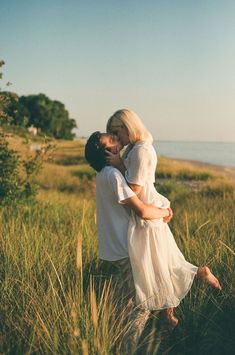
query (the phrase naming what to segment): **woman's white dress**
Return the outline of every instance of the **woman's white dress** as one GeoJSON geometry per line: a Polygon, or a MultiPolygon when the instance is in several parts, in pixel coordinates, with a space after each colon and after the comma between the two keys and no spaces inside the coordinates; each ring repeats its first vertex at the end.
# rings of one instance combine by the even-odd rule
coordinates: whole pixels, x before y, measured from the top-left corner
{"type": "MultiPolygon", "coordinates": [[[[136,214],[132,213],[129,225],[128,240],[129,257],[131,262],[136,291],[136,303],[143,308],[151,310],[159,310],[170,307],[176,307],[185,296],[191,287],[198,268],[186,261],[178,247],[167,223],[164,223],[162,219],[149,221],[139,218],[136,214]]],[[[166,208],[170,206],[169,200],[157,192],[154,186],[157,158],[156,153],[153,147],[150,143],[139,142],[134,145],[132,149],[127,149],[123,157],[126,168],[126,178],[128,182],[143,186],[140,198],[143,202],[154,205],[158,207],[166,208]]]]}

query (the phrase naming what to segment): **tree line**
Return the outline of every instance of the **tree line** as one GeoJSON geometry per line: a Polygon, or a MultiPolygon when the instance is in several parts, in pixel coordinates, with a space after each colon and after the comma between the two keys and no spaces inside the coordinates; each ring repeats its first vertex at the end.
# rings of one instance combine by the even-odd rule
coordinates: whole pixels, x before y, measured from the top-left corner
{"type": "Polygon", "coordinates": [[[66,109],[64,104],[56,100],[52,100],[45,95],[41,93],[37,95],[19,96],[17,94],[5,91],[6,92],[1,92],[2,99],[6,98],[7,102],[4,109],[7,116],[10,117],[9,124],[26,128],[32,126],[38,129],[44,134],[60,139],[71,139],[76,135],[71,131],[77,127],[75,120],[69,117],[69,113],[66,109]]]}

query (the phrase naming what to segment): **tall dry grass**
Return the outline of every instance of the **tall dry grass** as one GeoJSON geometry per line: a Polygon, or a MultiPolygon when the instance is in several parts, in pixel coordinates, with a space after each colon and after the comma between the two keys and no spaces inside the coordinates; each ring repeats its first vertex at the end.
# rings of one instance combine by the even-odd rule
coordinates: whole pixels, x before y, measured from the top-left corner
{"type": "MultiPolygon", "coordinates": [[[[84,163],[81,155],[83,148],[79,143],[60,142],[53,162],[47,163],[38,178],[40,187],[37,205],[1,209],[0,214],[0,261],[1,279],[0,312],[1,319],[0,332],[0,352],[4,354],[122,354],[121,348],[126,329],[122,321],[123,315],[117,314],[117,304],[110,279],[104,274],[98,257],[94,191],[95,185],[93,173],[84,163]],[[80,162],[74,165],[74,161],[80,162]]],[[[234,185],[223,177],[219,177],[210,172],[201,174],[200,168],[191,170],[184,167],[184,174],[179,174],[180,168],[175,169],[170,161],[161,165],[161,159],[158,166],[162,175],[158,180],[157,188],[170,198],[175,213],[170,225],[176,240],[186,259],[197,265],[207,264],[219,278],[224,289],[220,292],[196,281],[191,290],[176,311],[180,324],[168,338],[162,340],[159,328],[159,315],[154,313],[147,326],[142,341],[139,345],[139,353],[180,354],[233,354],[235,344],[233,336],[235,325],[235,274],[235,244],[234,240],[235,222],[235,212],[234,185]],[[164,171],[169,175],[163,179],[164,171]]]]}
{"type": "Polygon", "coordinates": [[[114,320],[115,304],[109,279],[104,279],[99,273],[94,212],[94,205],[91,201],[88,207],[84,202],[77,201],[76,206],[71,207],[69,203],[41,203],[40,206],[22,207],[18,210],[4,210],[1,214],[1,271],[1,353],[51,353],[55,354],[80,353],[97,353],[108,354],[122,330],[118,328],[118,320],[114,320]]]}

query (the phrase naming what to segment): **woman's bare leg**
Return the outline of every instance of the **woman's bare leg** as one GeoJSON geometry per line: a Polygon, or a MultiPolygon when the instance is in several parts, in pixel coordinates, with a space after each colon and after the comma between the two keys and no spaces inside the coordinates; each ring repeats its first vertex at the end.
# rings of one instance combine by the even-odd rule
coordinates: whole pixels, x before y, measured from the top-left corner
{"type": "Polygon", "coordinates": [[[207,266],[202,266],[204,267],[199,267],[197,272],[197,276],[200,280],[201,279],[210,285],[221,290],[222,288],[218,279],[215,277],[207,266]]]}

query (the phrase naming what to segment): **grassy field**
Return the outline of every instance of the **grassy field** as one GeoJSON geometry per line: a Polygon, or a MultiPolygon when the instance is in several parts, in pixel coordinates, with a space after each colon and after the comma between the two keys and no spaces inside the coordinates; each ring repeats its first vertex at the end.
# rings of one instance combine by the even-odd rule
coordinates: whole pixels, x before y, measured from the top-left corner
{"type": "MultiPolygon", "coordinates": [[[[126,330],[122,323],[122,316],[115,316],[117,308],[109,278],[104,272],[98,257],[95,209],[95,172],[86,165],[83,156],[83,145],[80,141],[68,142],[56,142],[57,148],[53,154],[53,160],[45,164],[43,169],[37,179],[40,186],[37,203],[30,206],[9,207],[0,210],[1,295],[0,306],[1,327],[0,338],[0,354],[121,354],[120,347],[126,330]]],[[[214,290],[196,281],[190,292],[177,309],[176,313],[180,321],[179,325],[167,339],[162,340],[160,335],[158,314],[153,314],[145,330],[139,349],[139,354],[234,354],[235,344],[234,336],[235,324],[235,246],[234,238],[235,224],[235,182],[206,167],[196,167],[191,164],[160,158],[156,175],[156,188],[172,201],[174,217],[170,225],[180,248],[189,261],[198,265],[207,264],[219,278],[223,287],[222,291],[214,290]]],[[[23,154],[29,154],[29,147],[22,140],[12,137],[9,142],[23,154]]]]}

